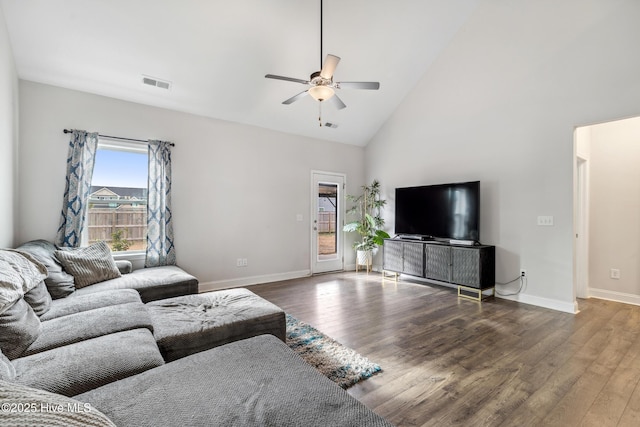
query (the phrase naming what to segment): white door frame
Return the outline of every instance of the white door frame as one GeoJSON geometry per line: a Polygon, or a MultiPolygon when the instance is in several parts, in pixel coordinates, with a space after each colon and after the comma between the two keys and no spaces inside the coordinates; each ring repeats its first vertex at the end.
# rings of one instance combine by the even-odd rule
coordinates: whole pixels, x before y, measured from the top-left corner
{"type": "Polygon", "coordinates": [[[344,270],[344,233],[342,229],[344,225],[345,209],[345,197],[344,193],[346,186],[346,174],[333,172],[315,170],[311,170],[310,178],[310,195],[311,199],[310,208],[310,268],[311,274],[315,274],[333,271],[340,271],[344,270]],[[338,205],[336,213],[336,233],[338,256],[338,262],[335,262],[333,267],[327,269],[319,267],[317,248],[317,231],[315,226],[315,222],[317,218],[316,208],[318,195],[315,183],[316,179],[320,175],[336,177],[342,181],[343,187],[338,189],[338,205]]]}
{"type": "Polygon", "coordinates": [[[581,298],[589,298],[589,224],[589,166],[588,159],[576,155],[575,159],[576,175],[576,184],[575,189],[576,195],[574,237],[575,243],[574,261],[575,269],[575,287],[576,297],[581,298]]]}

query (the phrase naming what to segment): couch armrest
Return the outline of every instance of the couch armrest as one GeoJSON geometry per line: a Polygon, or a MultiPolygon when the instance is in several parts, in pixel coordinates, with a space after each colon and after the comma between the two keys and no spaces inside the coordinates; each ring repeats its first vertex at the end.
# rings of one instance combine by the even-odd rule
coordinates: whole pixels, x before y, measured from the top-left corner
{"type": "Polygon", "coordinates": [[[143,302],[147,302],[179,296],[198,293],[198,279],[176,266],[163,266],[159,267],[154,267],[138,269],[131,272],[118,278],[108,280],[75,290],[77,295],[81,295],[105,290],[124,289],[134,289],[138,291],[143,302]]]}
{"type": "Polygon", "coordinates": [[[129,260],[115,260],[115,264],[121,274],[126,274],[130,273],[133,269],[132,264],[129,260]]]}
{"type": "Polygon", "coordinates": [[[111,334],[57,348],[30,356],[14,359],[13,364],[16,371],[15,382],[68,396],[72,396],[139,373],[164,364],[163,360],[151,332],[147,329],[136,329],[128,331],[111,334]]]}

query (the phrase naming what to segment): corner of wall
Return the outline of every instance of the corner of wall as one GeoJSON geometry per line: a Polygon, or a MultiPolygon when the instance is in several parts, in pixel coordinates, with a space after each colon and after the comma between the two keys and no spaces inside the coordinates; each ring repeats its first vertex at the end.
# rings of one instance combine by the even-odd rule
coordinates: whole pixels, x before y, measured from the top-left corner
{"type": "Polygon", "coordinates": [[[0,218],[0,245],[6,247],[14,246],[17,238],[16,233],[16,221],[19,216],[17,211],[18,203],[18,131],[19,127],[18,114],[18,78],[3,11],[0,7],[0,121],[9,125],[0,131],[0,174],[0,205],[4,211],[0,218]]]}

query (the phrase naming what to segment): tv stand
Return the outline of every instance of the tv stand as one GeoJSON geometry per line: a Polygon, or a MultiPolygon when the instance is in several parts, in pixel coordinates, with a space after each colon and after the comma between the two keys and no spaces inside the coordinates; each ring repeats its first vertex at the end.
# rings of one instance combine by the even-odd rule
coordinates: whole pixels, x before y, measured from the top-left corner
{"type": "Polygon", "coordinates": [[[491,296],[495,291],[495,246],[481,245],[470,246],[466,245],[458,245],[436,241],[413,241],[398,239],[385,239],[383,247],[383,278],[388,273],[403,274],[419,277],[435,281],[458,285],[458,296],[481,301],[484,297],[483,291],[492,290],[491,296]]]}

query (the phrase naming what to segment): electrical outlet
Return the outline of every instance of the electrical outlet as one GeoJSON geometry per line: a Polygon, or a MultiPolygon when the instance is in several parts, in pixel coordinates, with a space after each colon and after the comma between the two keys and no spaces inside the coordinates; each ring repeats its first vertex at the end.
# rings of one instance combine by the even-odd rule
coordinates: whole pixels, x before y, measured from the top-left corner
{"type": "Polygon", "coordinates": [[[237,267],[242,267],[243,265],[243,260],[242,258],[238,258],[236,264],[237,267]]]}
{"type": "Polygon", "coordinates": [[[526,277],[526,270],[524,269],[520,269],[520,276],[522,277],[526,277]]]}
{"type": "Polygon", "coordinates": [[[242,267],[244,267],[248,266],[248,260],[245,258],[243,258],[242,261],[242,267]]]}
{"type": "Polygon", "coordinates": [[[537,219],[537,225],[540,226],[553,226],[554,224],[554,217],[552,216],[538,216],[537,219]]]}
{"type": "Polygon", "coordinates": [[[611,270],[610,268],[610,278],[615,279],[620,279],[620,271],[621,270],[612,268],[611,270]]]}

